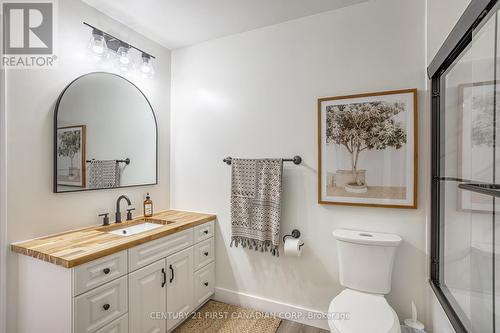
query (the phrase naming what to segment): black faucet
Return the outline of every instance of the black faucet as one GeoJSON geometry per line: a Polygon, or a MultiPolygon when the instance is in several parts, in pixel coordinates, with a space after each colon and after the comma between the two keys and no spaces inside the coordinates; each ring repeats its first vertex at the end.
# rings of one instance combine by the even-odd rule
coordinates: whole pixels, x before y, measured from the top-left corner
{"type": "Polygon", "coordinates": [[[120,204],[121,200],[124,199],[127,201],[129,207],[130,205],[131,207],[131,201],[127,196],[123,195],[121,195],[117,200],[116,204],[115,223],[119,223],[123,220],[121,219],[120,204]]]}

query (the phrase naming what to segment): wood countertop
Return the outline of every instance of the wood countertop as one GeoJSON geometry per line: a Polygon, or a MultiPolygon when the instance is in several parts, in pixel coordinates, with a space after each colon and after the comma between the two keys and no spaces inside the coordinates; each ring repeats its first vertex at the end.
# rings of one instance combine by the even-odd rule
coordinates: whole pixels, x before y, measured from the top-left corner
{"type": "Polygon", "coordinates": [[[145,222],[142,217],[118,224],[113,223],[108,227],[98,226],[85,228],[15,243],[10,246],[12,251],[68,268],[74,267],[111,254],[196,226],[216,219],[216,215],[172,210],[168,210],[154,215],[150,222],[162,224],[164,225],[152,230],[129,236],[119,236],[107,232],[115,229],[119,229],[145,222]]]}

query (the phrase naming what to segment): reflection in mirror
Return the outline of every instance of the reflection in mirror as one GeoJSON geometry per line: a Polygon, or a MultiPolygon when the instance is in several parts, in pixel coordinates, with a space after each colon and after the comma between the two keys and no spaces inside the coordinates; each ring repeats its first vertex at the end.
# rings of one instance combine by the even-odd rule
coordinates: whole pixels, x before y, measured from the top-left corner
{"type": "Polygon", "coordinates": [[[142,92],[129,81],[117,75],[108,73],[91,73],[78,78],[67,86],[60,96],[55,109],[54,158],[54,192],[61,192],[89,190],[157,184],[157,130],[156,121],[152,107],[142,92]]]}

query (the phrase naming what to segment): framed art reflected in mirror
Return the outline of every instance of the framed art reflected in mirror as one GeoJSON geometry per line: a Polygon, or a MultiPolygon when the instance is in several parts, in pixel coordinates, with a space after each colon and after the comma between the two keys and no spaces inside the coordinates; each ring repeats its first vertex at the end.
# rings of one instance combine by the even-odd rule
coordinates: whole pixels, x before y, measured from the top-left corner
{"type": "MultiPolygon", "coordinates": [[[[463,183],[487,184],[495,182],[493,175],[499,170],[494,167],[500,163],[500,149],[496,141],[500,136],[500,127],[493,128],[499,113],[498,104],[500,100],[500,93],[496,81],[484,81],[458,85],[458,123],[456,127],[458,154],[458,178],[463,183]]],[[[458,210],[491,214],[492,205],[490,197],[478,193],[457,188],[458,204],[458,210]]],[[[456,89],[449,92],[447,97],[450,101],[456,95],[456,89]]],[[[500,207],[495,207],[497,213],[500,207]]],[[[448,123],[453,119],[447,119],[448,123]]]]}
{"type": "Polygon", "coordinates": [[[82,188],[86,186],[86,158],[85,154],[86,140],[86,125],[77,125],[75,126],[70,126],[57,128],[57,182],[58,186],[65,186],[82,188]]]}

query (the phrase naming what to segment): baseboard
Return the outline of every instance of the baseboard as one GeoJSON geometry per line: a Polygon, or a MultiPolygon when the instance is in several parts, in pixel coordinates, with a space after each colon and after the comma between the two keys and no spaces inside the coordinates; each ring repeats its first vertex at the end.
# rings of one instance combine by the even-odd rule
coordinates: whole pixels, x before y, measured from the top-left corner
{"type": "Polygon", "coordinates": [[[327,330],[329,330],[327,319],[320,319],[325,317],[325,313],[321,311],[309,309],[257,296],[218,287],[215,290],[214,300],[255,309],[262,311],[274,313],[285,319],[327,330]]]}

